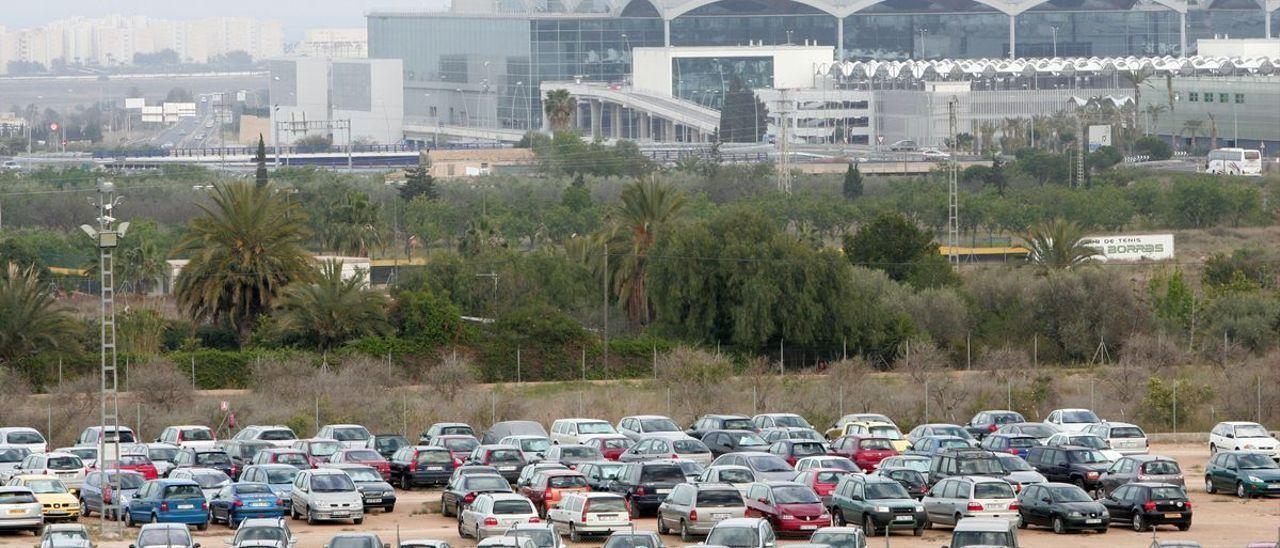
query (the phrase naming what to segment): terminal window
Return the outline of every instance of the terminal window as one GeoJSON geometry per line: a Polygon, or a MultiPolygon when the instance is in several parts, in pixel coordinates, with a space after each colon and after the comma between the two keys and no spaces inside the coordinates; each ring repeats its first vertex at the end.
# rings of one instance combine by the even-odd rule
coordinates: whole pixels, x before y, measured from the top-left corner
{"type": "Polygon", "coordinates": [[[1235,103],[1240,104],[1246,103],[1245,102],[1245,95],[1241,93],[1237,93],[1236,95],[1235,93],[1235,103]]]}

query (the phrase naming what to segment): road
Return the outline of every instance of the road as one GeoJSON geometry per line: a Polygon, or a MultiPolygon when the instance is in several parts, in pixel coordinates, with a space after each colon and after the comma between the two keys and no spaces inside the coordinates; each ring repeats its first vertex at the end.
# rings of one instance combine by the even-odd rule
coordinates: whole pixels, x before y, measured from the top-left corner
{"type": "MultiPolygon", "coordinates": [[[[1194,511],[1194,525],[1188,532],[1180,532],[1171,527],[1162,527],[1156,533],[1161,540],[1196,540],[1206,547],[1242,547],[1252,542],[1275,541],[1280,533],[1280,499],[1241,500],[1229,495],[1210,495],[1205,493],[1200,478],[1209,453],[1203,445],[1155,445],[1152,452],[1173,457],[1184,467],[1194,511]]],[[[443,517],[438,513],[440,490],[399,491],[395,513],[369,515],[361,527],[340,523],[309,526],[300,521],[290,523],[299,540],[298,548],[321,548],[335,533],[355,531],[375,532],[386,542],[394,542],[399,527],[400,538],[431,538],[447,540],[454,548],[468,548],[476,545],[473,540],[462,540],[456,534],[456,519],[443,517]]],[[[1019,531],[1019,541],[1024,548],[1064,548],[1105,546],[1109,548],[1149,548],[1152,533],[1139,534],[1123,527],[1113,527],[1105,536],[1093,533],[1058,536],[1042,528],[1019,531]]],[[[893,534],[887,545],[896,548],[936,548],[949,542],[950,534],[946,529],[927,530],[922,538],[912,537],[909,532],[893,534]]],[[[232,536],[225,525],[213,525],[207,532],[195,533],[201,545],[210,548],[219,546],[232,536]]],[[[33,538],[27,534],[0,533],[0,547],[29,548],[33,538]]],[[[126,540],[102,543],[100,548],[125,548],[137,533],[136,528],[128,531],[126,540]]],[[[637,521],[637,530],[656,530],[655,520],[650,517],[637,521]]],[[[677,547],[685,545],[675,536],[664,537],[668,546],[677,547]]],[[[868,545],[873,548],[886,545],[884,537],[875,537],[868,545]]],[[[599,546],[602,541],[572,545],[578,547],[599,546]]],[[[802,539],[785,539],[782,544],[798,543],[802,539]]]]}
{"type": "Polygon", "coordinates": [[[183,88],[196,95],[206,92],[222,92],[232,90],[247,90],[253,93],[267,88],[268,77],[265,73],[243,74],[210,74],[125,75],[112,76],[105,79],[52,77],[18,78],[0,78],[0,108],[7,110],[12,106],[26,106],[34,103],[39,109],[52,108],[56,110],[66,110],[79,105],[87,105],[96,101],[111,100],[123,105],[123,100],[131,90],[140,91],[150,105],[160,104],[172,88],[183,88]]]}

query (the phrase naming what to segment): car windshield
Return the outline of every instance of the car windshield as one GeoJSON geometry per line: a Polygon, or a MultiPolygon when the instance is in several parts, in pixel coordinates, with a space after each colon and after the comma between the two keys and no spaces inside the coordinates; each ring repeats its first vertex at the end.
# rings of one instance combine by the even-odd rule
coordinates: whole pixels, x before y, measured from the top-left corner
{"type": "Polygon", "coordinates": [[[759,539],[757,529],[753,527],[714,527],[707,538],[704,544],[715,546],[724,546],[732,548],[752,547],[756,547],[759,539]]]}
{"type": "MultiPolygon", "coordinates": [[[[1180,467],[1176,462],[1169,460],[1157,460],[1145,462],[1142,466],[1142,470],[1144,474],[1155,475],[1176,475],[1181,473],[1180,467]]],[[[1270,464],[1272,460],[1264,458],[1270,464]]]]}
{"type": "Polygon", "coordinates": [[[0,463],[8,463],[21,462],[30,452],[28,449],[15,447],[16,448],[0,448],[0,463]]]}
{"type": "Polygon", "coordinates": [[[865,544],[857,533],[841,533],[820,532],[813,534],[809,541],[811,544],[819,544],[828,546],[832,548],[864,548],[865,544]]]}
{"type": "Polygon", "coordinates": [[[748,458],[747,460],[751,467],[757,472],[784,472],[792,470],[788,463],[777,456],[769,456],[761,455],[748,458]]]}
{"type": "Polygon", "coordinates": [[[537,453],[542,453],[548,450],[552,444],[550,440],[546,438],[524,438],[526,439],[521,439],[519,445],[523,451],[537,453]]]}
{"type": "Polygon", "coordinates": [[[395,451],[409,444],[405,438],[398,436],[384,436],[376,438],[375,445],[379,451],[395,451]]]}
{"type": "Polygon", "coordinates": [[[1094,450],[1082,450],[1078,451],[1072,451],[1068,452],[1069,462],[1088,464],[1097,464],[1111,462],[1100,451],[1094,450]]]}
{"type": "Polygon", "coordinates": [[[832,458],[830,459],[824,459],[819,462],[816,467],[827,468],[832,468],[850,471],[857,471],[857,466],[851,461],[845,458],[832,458]]]}
{"type": "Polygon", "coordinates": [[[873,483],[868,483],[865,490],[867,499],[873,500],[882,499],[906,499],[911,498],[903,486],[896,482],[877,482],[873,483]]]}
{"type": "Polygon", "coordinates": [[[971,447],[969,442],[963,439],[944,438],[938,440],[937,447],[938,449],[961,448],[971,447]]]}
{"type": "Polygon", "coordinates": [[[1009,439],[1009,446],[1013,448],[1028,448],[1038,446],[1039,444],[1038,440],[1033,437],[1014,437],[1009,439]]]}
{"type": "Polygon", "coordinates": [[[968,438],[969,436],[968,432],[959,426],[936,426],[932,428],[934,435],[957,436],[955,437],[968,438]]]}
{"type": "Polygon", "coordinates": [[[1005,475],[1007,472],[996,457],[988,458],[971,458],[957,459],[959,471],[959,475],[1005,475]]]}
{"type": "Polygon", "coordinates": [[[510,487],[506,480],[502,477],[488,476],[472,476],[465,479],[465,489],[472,491],[509,491],[510,487]]]}
{"type": "Polygon", "coordinates": [[[200,453],[195,456],[195,463],[198,465],[226,465],[230,464],[230,459],[225,452],[216,452],[214,453],[200,453]]]}
{"type": "Polygon", "coordinates": [[[1074,436],[1067,439],[1067,444],[1091,448],[1092,449],[1108,449],[1106,442],[1097,436],[1091,435],[1085,435],[1083,436],[1074,436]]]}
{"type": "Polygon", "coordinates": [[[698,491],[696,506],[701,507],[732,507],[743,506],[744,502],[739,492],[735,489],[706,489],[698,491]]]}
{"type": "Polygon", "coordinates": [[[442,445],[452,451],[469,451],[473,450],[479,445],[478,441],[473,438],[467,437],[460,437],[458,438],[447,438],[443,440],[442,445]]]}
{"type": "Polygon", "coordinates": [[[755,481],[754,475],[750,470],[733,468],[731,469],[723,469],[719,471],[719,481],[730,483],[750,483],[755,481]]]}
{"type": "Polygon", "coordinates": [[[1058,486],[1048,487],[1046,488],[1050,493],[1054,502],[1061,503],[1091,502],[1094,500],[1084,490],[1074,486],[1058,486]]]}
{"type": "Polygon", "coordinates": [[[381,548],[375,538],[367,536],[341,536],[331,539],[327,546],[330,548],[381,548]]]}
{"type": "Polygon", "coordinates": [[[490,452],[488,458],[488,462],[495,463],[503,462],[507,463],[518,462],[523,462],[523,456],[519,450],[511,449],[497,449],[490,452]]]}
{"type": "Polygon", "coordinates": [[[781,427],[792,427],[811,428],[811,425],[803,418],[797,415],[782,415],[773,417],[775,425],[781,427]]]}
{"type": "Polygon", "coordinates": [[[332,429],[332,438],[338,441],[367,441],[370,436],[369,431],[362,427],[343,427],[332,429]]]}
{"type": "Polygon", "coordinates": [[[790,439],[799,439],[825,442],[826,440],[823,436],[814,430],[806,428],[807,429],[794,430],[788,432],[790,439]]]}
{"type": "Polygon", "coordinates": [[[138,539],[135,544],[139,547],[156,546],[190,546],[192,542],[189,532],[184,528],[165,528],[161,529],[151,529],[142,531],[139,535],[138,539]]]}
{"type": "Polygon", "coordinates": [[[55,531],[50,531],[45,538],[54,541],[53,546],[64,545],[59,543],[66,543],[77,544],[90,539],[85,531],[77,530],[57,530],[55,531]]]}
{"type": "Polygon", "coordinates": [[[450,452],[443,450],[424,450],[418,452],[416,456],[416,462],[424,464],[447,464],[452,462],[453,458],[450,452]]]}
{"type": "Polygon", "coordinates": [[[186,441],[213,441],[213,436],[211,430],[201,428],[199,429],[187,429],[181,430],[181,440],[186,441]]]}
{"type": "Polygon", "coordinates": [[[1007,499],[1015,497],[1012,487],[1009,484],[1002,481],[998,482],[989,482],[975,483],[973,499],[1007,499]]]}
{"type": "Polygon", "coordinates": [[[600,442],[600,447],[604,449],[627,449],[634,444],[628,438],[617,438],[615,439],[602,439],[600,442]]]}
{"type": "Polygon", "coordinates": [[[118,475],[112,474],[108,480],[108,483],[115,483],[117,477],[121,488],[126,490],[139,489],[146,479],[140,474],[134,473],[122,474],[124,473],[118,475]]]}
{"type": "Polygon", "coordinates": [[[1145,433],[1140,428],[1134,427],[1113,427],[1110,432],[1110,438],[1146,438],[1145,433]]]}
{"type": "Polygon", "coordinates": [[[583,488],[588,486],[585,477],[578,475],[561,475],[557,476],[553,476],[547,480],[549,487],[560,489],[577,488],[583,488]]]}
{"type": "Polygon", "coordinates": [[[640,477],[640,483],[683,483],[685,480],[685,475],[682,469],[676,465],[651,465],[643,467],[640,477]]]}
{"type": "Polygon", "coordinates": [[[274,462],[282,464],[310,466],[310,462],[304,454],[296,452],[283,452],[277,454],[274,462]]]}
{"type": "Polygon", "coordinates": [[[557,544],[558,537],[553,531],[538,529],[522,530],[518,529],[508,531],[508,535],[531,539],[538,548],[554,548],[557,544]]]}
{"type": "Polygon", "coordinates": [[[616,479],[621,471],[624,469],[624,465],[619,463],[620,464],[602,464],[598,466],[601,478],[608,480],[611,479],[616,479]]]}
{"type": "Polygon", "coordinates": [[[242,495],[265,494],[273,494],[269,486],[261,484],[239,484],[236,488],[236,493],[242,495]]]}
{"type": "Polygon", "coordinates": [[[640,420],[641,427],[644,433],[665,432],[680,432],[681,430],[676,423],[668,419],[663,418],[659,419],[644,419],[640,420]]]}
{"type": "Polygon", "coordinates": [[[604,544],[604,548],[656,548],[654,539],[651,535],[643,534],[612,534],[604,544]]]}
{"type": "Polygon", "coordinates": [[[512,499],[508,500],[498,500],[494,501],[492,514],[533,514],[535,512],[531,504],[528,500],[518,499],[512,499]]]}
{"type": "Polygon", "coordinates": [[[1151,488],[1151,500],[1186,500],[1187,496],[1182,487],[1174,486],[1160,486],[1151,488]]]}
{"type": "Polygon", "coordinates": [[[929,472],[931,461],[927,459],[903,459],[899,462],[899,466],[917,471],[923,473],[929,472]]]}
{"type": "Polygon", "coordinates": [[[59,452],[69,453],[78,457],[84,460],[91,460],[96,459],[98,453],[96,448],[86,447],[79,448],[72,448],[63,450],[59,452]]]}
{"type": "Polygon", "coordinates": [[[24,486],[30,489],[35,493],[42,494],[63,493],[67,491],[66,487],[60,480],[52,479],[33,479],[24,482],[24,486]]]}
{"type": "Polygon", "coordinates": [[[602,497],[590,499],[587,505],[587,510],[593,513],[603,513],[628,512],[628,507],[626,501],[620,497],[602,497]]]}
{"type": "Polygon", "coordinates": [[[672,443],[676,453],[686,454],[695,453],[708,453],[709,449],[703,442],[696,440],[677,440],[672,443]]]}
{"type": "Polygon", "coordinates": [[[162,447],[158,448],[152,448],[148,450],[148,455],[154,463],[156,461],[172,462],[178,451],[176,448],[165,448],[162,447]]]}
{"type": "Polygon", "coordinates": [[[379,482],[383,480],[380,473],[373,469],[369,468],[352,468],[343,470],[351,477],[353,481],[362,483],[373,482],[379,482]]]}
{"type": "Polygon", "coordinates": [[[750,420],[745,418],[731,418],[722,420],[722,429],[729,430],[754,430],[754,426],[750,420]]]}
{"type": "Polygon", "coordinates": [[[1071,410],[1062,412],[1061,417],[1062,422],[1068,424],[1097,423],[1101,421],[1092,411],[1086,410],[1071,410]]]}
{"type": "Polygon", "coordinates": [[[220,487],[230,482],[230,478],[225,474],[220,472],[205,472],[192,475],[191,479],[200,485],[201,489],[208,489],[220,487]]]}
{"type": "Polygon", "coordinates": [[[348,451],[345,455],[345,459],[356,461],[383,460],[383,457],[375,451],[371,450],[355,450],[353,451],[348,451]]]}
{"type": "Polygon", "coordinates": [[[599,434],[610,434],[615,433],[613,426],[606,422],[581,422],[577,424],[577,432],[582,435],[599,434]]]}
{"type": "Polygon", "coordinates": [[[996,414],[991,417],[993,424],[1005,424],[1023,422],[1024,418],[1020,415],[1015,413],[1003,413],[1001,414],[996,414]]]}
{"type": "Polygon", "coordinates": [[[1012,472],[1019,471],[1030,471],[1035,470],[1024,459],[1015,455],[999,455],[1000,464],[1008,471],[1012,472]]]}
{"type": "Polygon", "coordinates": [[[757,435],[752,433],[737,434],[737,444],[739,447],[756,446],[762,446],[767,445],[767,442],[757,435]]]}
{"type": "Polygon", "coordinates": [[[350,477],[345,474],[321,474],[313,476],[311,480],[313,490],[317,492],[337,492],[350,491],[355,489],[354,483],[350,477]]]}
{"type": "Polygon", "coordinates": [[[287,484],[293,482],[300,470],[292,466],[287,468],[273,468],[267,470],[267,481],[271,484],[287,484]]]}
{"type": "Polygon", "coordinates": [[[1238,438],[1265,438],[1270,437],[1269,432],[1261,426],[1256,424],[1250,424],[1246,425],[1239,425],[1235,427],[1234,435],[1238,438]]]}
{"type": "Polygon", "coordinates": [[[567,457],[589,459],[597,459],[602,457],[600,451],[594,447],[582,446],[562,446],[560,453],[561,457],[567,457]]]}
{"type": "Polygon", "coordinates": [[[6,437],[8,443],[15,444],[34,444],[45,443],[45,441],[39,433],[27,431],[15,431],[9,433],[6,437]]]}
{"type": "Polygon", "coordinates": [[[893,448],[891,441],[887,439],[864,439],[859,442],[859,448],[869,450],[892,450],[893,448]]]}
{"type": "Polygon", "coordinates": [[[817,472],[815,479],[815,483],[830,484],[834,484],[839,482],[839,480],[847,474],[846,472],[830,471],[817,472]]]}
{"type": "Polygon", "coordinates": [[[172,485],[165,488],[163,498],[170,499],[203,499],[204,495],[199,485],[172,485]]]}
{"type": "Polygon", "coordinates": [[[791,449],[792,455],[800,457],[807,456],[821,455],[826,453],[826,451],[822,444],[814,442],[803,442],[801,443],[793,443],[791,449]]]}
{"type": "Polygon", "coordinates": [[[1264,454],[1250,453],[1243,453],[1237,455],[1239,469],[1275,469],[1280,468],[1280,466],[1270,458],[1264,454]]]}
{"type": "Polygon", "coordinates": [[[820,502],[817,496],[811,488],[805,486],[784,485],[780,486],[775,486],[772,490],[776,504],[807,504],[820,502]]]}
{"type": "Polygon", "coordinates": [[[264,430],[258,437],[259,440],[268,441],[287,441],[294,440],[297,438],[291,430],[283,429],[264,430]]]}
{"type": "Polygon", "coordinates": [[[237,531],[233,541],[233,545],[239,545],[245,541],[285,541],[286,537],[282,528],[278,527],[240,527],[237,531]]]}
{"type": "Polygon", "coordinates": [[[876,436],[887,438],[891,440],[897,440],[902,439],[901,433],[894,426],[874,426],[870,427],[870,433],[876,436]]]}
{"type": "Polygon", "coordinates": [[[322,457],[332,456],[345,447],[337,441],[318,441],[307,444],[309,454],[313,456],[322,457]]]}
{"type": "Polygon", "coordinates": [[[1039,424],[1027,424],[1020,427],[1020,433],[1039,438],[1046,438],[1051,436],[1057,432],[1057,430],[1047,425],[1039,424]]]}
{"type": "Polygon", "coordinates": [[[80,457],[74,456],[57,456],[48,458],[46,468],[56,470],[68,470],[84,468],[84,464],[80,457]]]}
{"type": "Polygon", "coordinates": [[[972,546],[1014,546],[1009,532],[969,531],[955,532],[950,545],[959,547],[972,546]]]}

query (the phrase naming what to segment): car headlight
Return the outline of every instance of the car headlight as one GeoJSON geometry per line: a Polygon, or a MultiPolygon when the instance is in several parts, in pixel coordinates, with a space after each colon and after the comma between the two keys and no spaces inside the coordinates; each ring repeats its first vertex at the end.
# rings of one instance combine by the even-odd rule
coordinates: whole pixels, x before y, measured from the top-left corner
{"type": "Polygon", "coordinates": [[[1261,479],[1256,476],[1249,475],[1247,479],[1252,482],[1259,483],[1264,483],[1264,480],[1261,479]]]}
{"type": "Polygon", "coordinates": [[[918,513],[920,512],[924,512],[924,507],[921,505],[917,505],[914,509],[914,511],[918,513]]]}
{"type": "Polygon", "coordinates": [[[1072,511],[1068,513],[1068,517],[1075,518],[1079,518],[1083,517],[1083,513],[1076,511],[1072,511]]]}
{"type": "Polygon", "coordinates": [[[879,513],[887,513],[891,512],[891,508],[884,506],[877,506],[876,508],[875,506],[875,511],[879,513]]]}

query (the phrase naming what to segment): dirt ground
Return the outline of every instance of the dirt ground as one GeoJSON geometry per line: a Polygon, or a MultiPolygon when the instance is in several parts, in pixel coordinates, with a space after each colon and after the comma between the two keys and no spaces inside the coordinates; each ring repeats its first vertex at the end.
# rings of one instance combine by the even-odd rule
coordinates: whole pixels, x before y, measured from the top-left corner
{"type": "MultiPolygon", "coordinates": [[[[1206,494],[1203,488],[1202,473],[1209,454],[1206,446],[1196,444],[1162,445],[1153,445],[1153,453],[1170,456],[1178,460],[1184,469],[1194,510],[1194,526],[1187,532],[1180,532],[1171,527],[1162,527],[1155,532],[1161,540],[1194,540],[1206,547],[1244,547],[1252,542],[1275,541],[1280,537],[1280,499],[1253,499],[1244,501],[1231,496],[1206,494]]],[[[377,533],[387,543],[395,543],[398,526],[400,538],[432,538],[446,540],[456,548],[475,546],[474,540],[460,540],[456,532],[456,520],[439,515],[439,490],[415,490],[397,493],[399,498],[394,514],[370,514],[359,528],[348,524],[330,524],[311,527],[300,521],[290,524],[299,538],[298,548],[321,548],[334,534],[357,530],[377,533]]],[[[1076,534],[1057,536],[1044,529],[1020,530],[1020,543],[1026,548],[1068,548],[1073,547],[1148,548],[1152,539],[1151,533],[1139,534],[1125,528],[1113,527],[1108,534],[1076,534]]],[[[911,537],[910,533],[895,533],[886,545],[884,537],[871,538],[870,547],[888,546],[908,548],[937,547],[949,543],[950,533],[944,529],[926,531],[922,538],[911,537]]],[[[232,537],[225,525],[213,525],[208,532],[196,533],[197,540],[206,548],[217,548],[232,537]]],[[[0,547],[31,547],[35,540],[28,534],[0,533],[0,547]]],[[[137,534],[137,528],[127,531],[125,540],[99,543],[100,548],[126,548],[137,534]]],[[[654,518],[644,518],[637,523],[637,529],[655,530],[654,518]]],[[[669,536],[664,538],[669,547],[683,546],[678,537],[669,536]]],[[[600,546],[601,541],[575,546],[600,546]]],[[[96,516],[85,521],[91,524],[97,520],[96,516]]],[[[785,540],[783,544],[801,541],[785,540]]]]}

